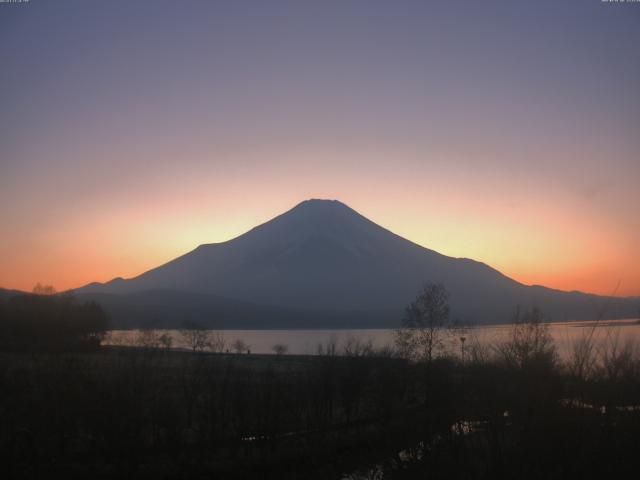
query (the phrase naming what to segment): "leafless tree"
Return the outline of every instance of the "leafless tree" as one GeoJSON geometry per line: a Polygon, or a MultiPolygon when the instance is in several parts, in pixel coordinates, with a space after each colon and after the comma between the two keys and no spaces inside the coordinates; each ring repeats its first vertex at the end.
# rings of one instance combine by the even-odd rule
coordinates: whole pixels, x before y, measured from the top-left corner
{"type": "Polygon", "coordinates": [[[606,314],[611,302],[611,299],[615,297],[620,286],[620,282],[618,282],[611,294],[600,306],[594,306],[596,319],[589,327],[584,330],[580,338],[572,342],[568,366],[569,371],[575,378],[583,382],[592,379],[598,367],[598,361],[596,339],[596,332],[606,314]]]}
{"type": "Polygon", "coordinates": [[[346,338],[343,350],[344,355],[348,357],[353,357],[370,356],[374,353],[374,348],[372,339],[370,338],[365,341],[350,334],[346,338]]]}
{"type": "Polygon", "coordinates": [[[244,341],[240,339],[236,339],[232,344],[231,346],[234,351],[239,354],[249,350],[249,345],[244,342],[244,341]]]}
{"type": "Polygon", "coordinates": [[[637,346],[633,340],[629,338],[623,341],[621,338],[619,329],[611,328],[606,330],[606,334],[599,349],[599,355],[600,361],[598,365],[600,376],[610,381],[617,381],[633,372],[638,366],[638,353],[637,346]]]}
{"type": "Polygon", "coordinates": [[[568,362],[568,370],[574,377],[582,381],[586,381],[591,379],[596,370],[597,364],[597,353],[595,341],[592,331],[594,329],[590,329],[580,337],[574,340],[571,345],[568,362]]]}
{"type": "Polygon", "coordinates": [[[288,351],[288,345],[278,343],[273,346],[272,349],[275,354],[279,356],[286,354],[288,351]]]}
{"type": "Polygon", "coordinates": [[[157,349],[161,346],[160,335],[157,330],[150,328],[139,329],[135,338],[135,345],[142,348],[152,350],[157,349]]]}
{"type": "Polygon", "coordinates": [[[159,336],[158,340],[161,347],[166,350],[170,350],[172,346],[173,342],[173,338],[167,333],[165,332],[159,336]]]}
{"type": "Polygon", "coordinates": [[[407,307],[402,327],[395,332],[396,345],[401,355],[406,357],[424,361],[431,363],[435,355],[443,347],[442,338],[449,323],[449,314],[450,310],[448,302],[449,294],[443,285],[430,283],[425,286],[415,300],[407,307]]]}
{"type": "Polygon", "coordinates": [[[210,343],[209,347],[213,352],[218,353],[222,353],[224,350],[226,345],[226,341],[223,334],[220,332],[210,332],[210,343]]]}
{"type": "Polygon", "coordinates": [[[504,361],[507,366],[521,369],[525,369],[532,366],[544,366],[553,367],[557,361],[557,350],[547,324],[544,321],[544,316],[539,308],[534,307],[529,310],[517,308],[514,314],[513,323],[508,339],[496,347],[496,351],[500,359],[504,361]]]}
{"type": "Polygon", "coordinates": [[[212,341],[210,331],[200,324],[196,322],[185,322],[182,329],[179,332],[182,342],[190,349],[194,352],[203,351],[211,347],[212,341]]]}
{"type": "Polygon", "coordinates": [[[324,343],[322,342],[318,343],[317,348],[317,356],[330,356],[332,357],[338,355],[338,341],[336,336],[333,333],[324,343]]]}

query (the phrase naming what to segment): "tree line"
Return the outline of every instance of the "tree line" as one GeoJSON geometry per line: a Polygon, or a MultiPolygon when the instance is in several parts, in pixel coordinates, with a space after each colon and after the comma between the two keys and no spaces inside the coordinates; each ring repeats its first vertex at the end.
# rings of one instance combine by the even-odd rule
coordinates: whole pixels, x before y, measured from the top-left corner
{"type": "Polygon", "coordinates": [[[54,289],[38,285],[34,290],[38,293],[13,296],[0,304],[0,350],[11,351],[60,351],[95,350],[99,348],[102,340],[109,328],[108,318],[101,306],[94,302],[79,303],[72,295],[64,294],[56,295],[54,289]]]}

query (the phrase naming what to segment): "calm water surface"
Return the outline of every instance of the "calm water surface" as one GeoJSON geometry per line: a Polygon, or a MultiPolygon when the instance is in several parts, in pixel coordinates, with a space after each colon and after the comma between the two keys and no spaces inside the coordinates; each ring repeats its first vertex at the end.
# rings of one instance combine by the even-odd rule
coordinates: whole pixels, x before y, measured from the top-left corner
{"type": "MultiPolygon", "coordinates": [[[[318,350],[318,345],[336,344],[338,351],[342,351],[345,344],[354,338],[362,342],[370,342],[377,348],[393,344],[394,336],[394,329],[367,329],[345,330],[326,329],[322,330],[219,330],[228,346],[239,338],[248,344],[252,353],[268,354],[273,352],[272,348],[276,344],[287,345],[289,354],[315,354],[318,350]]],[[[636,319],[595,322],[573,322],[549,324],[549,330],[557,346],[561,356],[565,356],[573,342],[593,333],[593,338],[600,344],[617,341],[621,344],[628,342],[640,342],[640,324],[636,319]]],[[[474,341],[487,345],[496,344],[506,339],[512,326],[508,325],[478,327],[446,334],[446,346],[452,351],[457,351],[460,347],[460,336],[467,338],[467,345],[474,341]]],[[[138,334],[137,330],[113,330],[104,343],[112,345],[133,345],[138,334]]],[[[178,348],[185,347],[177,330],[165,330],[173,339],[173,345],[178,348]]]]}

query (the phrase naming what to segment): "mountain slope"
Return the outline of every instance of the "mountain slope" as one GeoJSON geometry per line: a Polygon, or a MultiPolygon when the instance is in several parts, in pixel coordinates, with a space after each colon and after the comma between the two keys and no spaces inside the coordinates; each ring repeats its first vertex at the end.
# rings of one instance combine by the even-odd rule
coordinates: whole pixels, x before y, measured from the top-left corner
{"type": "Polygon", "coordinates": [[[29,293],[13,289],[8,289],[0,288],[0,301],[5,301],[14,296],[23,295],[25,295],[29,293]]]}
{"type": "MultiPolygon", "coordinates": [[[[525,286],[505,276],[484,264],[467,259],[451,258],[415,244],[375,224],[340,202],[323,200],[310,200],[301,203],[291,210],[228,242],[202,245],[185,255],[130,280],[117,279],[105,284],[93,284],[80,289],[79,293],[128,294],[152,291],[169,291],[195,294],[220,298],[288,309],[338,311],[377,311],[398,312],[388,322],[397,322],[405,305],[413,298],[424,283],[430,281],[442,282],[451,293],[452,314],[459,319],[483,323],[507,322],[515,306],[536,303],[557,320],[594,318],[599,303],[606,301],[596,296],[525,286]]],[[[610,307],[609,316],[628,316],[633,312],[634,300],[615,299],[610,307]]]]}

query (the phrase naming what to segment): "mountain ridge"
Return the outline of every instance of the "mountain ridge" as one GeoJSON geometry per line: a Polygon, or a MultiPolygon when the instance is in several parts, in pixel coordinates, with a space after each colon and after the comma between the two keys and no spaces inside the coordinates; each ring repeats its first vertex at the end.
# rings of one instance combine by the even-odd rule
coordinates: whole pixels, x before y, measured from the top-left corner
{"type": "Polygon", "coordinates": [[[214,304],[223,298],[227,301],[261,306],[265,309],[280,309],[310,312],[328,311],[333,312],[395,312],[388,325],[397,325],[404,308],[427,282],[442,282],[451,294],[452,315],[459,320],[478,323],[503,323],[509,321],[515,306],[537,304],[554,320],[588,320],[597,316],[597,309],[591,304],[605,301],[612,305],[610,315],[618,318],[628,315],[636,308],[633,299],[609,299],[591,294],[559,291],[540,286],[527,286],[512,279],[490,266],[472,259],[446,256],[408,240],[373,222],[339,201],[310,199],[230,240],[218,243],[206,243],[172,260],[130,279],[116,278],[104,284],[93,283],[79,289],[78,294],[130,294],[155,291],[168,291],[211,296],[211,315],[215,311],[214,304]]]}

